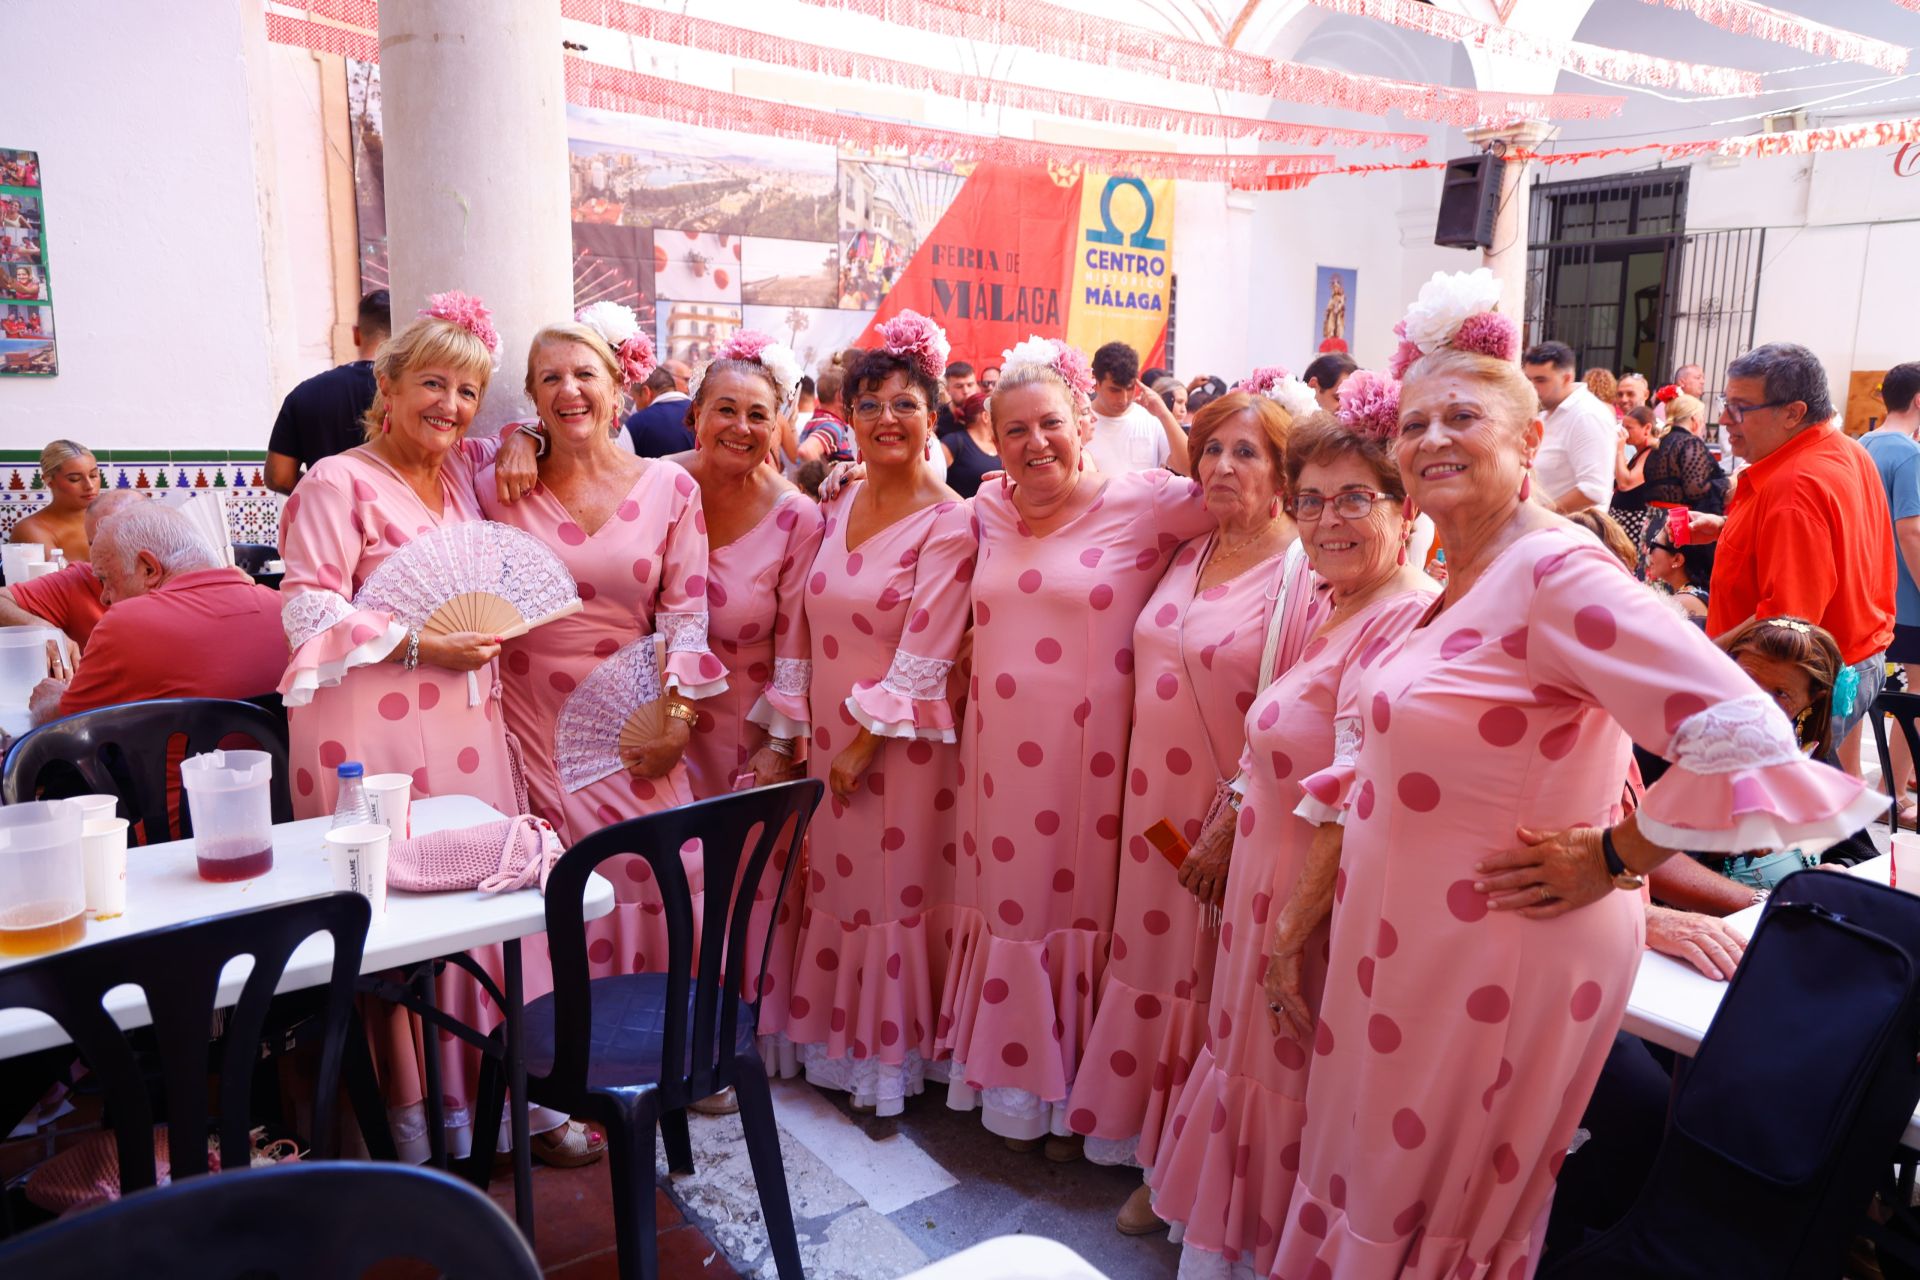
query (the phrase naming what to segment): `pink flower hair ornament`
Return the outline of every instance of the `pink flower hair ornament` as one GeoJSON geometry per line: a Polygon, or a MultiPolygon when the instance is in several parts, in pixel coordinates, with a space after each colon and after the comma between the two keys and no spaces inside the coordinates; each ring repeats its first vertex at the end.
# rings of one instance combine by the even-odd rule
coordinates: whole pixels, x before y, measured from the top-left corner
{"type": "Polygon", "coordinates": [[[1267,394],[1275,385],[1291,376],[1290,371],[1283,366],[1259,366],[1247,377],[1234,384],[1231,388],[1231,392],[1257,395],[1267,394]]]}
{"type": "Polygon", "coordinates": [[[875,327],[882,349],[888,354],[907,361],[928,378],[937,383],[943,379],[951,349],[946,333],[939,325],[921,313],[903,309],[899,314],[875,327]]]}
{"type": "Polygon", "coordinates": [[[1338,405],[1336,416],[1341,423],[1356,434],[1379,440],[1388,440],[1398,434],[1400,386],[1398,379],[1367,370],[1358,370],[1342,381],[1337,393],[1338,405]]]}
{"type": "Polygon", "coordinates": [[[1393,378],[1403,378],[1409,366],[1422,357],[1448,347],[1510,361],[1519,356],[1520,334],[1514,321],[1496,311],[1503,287],[1488,268],[1482,267],[1471,272],[1435,273],[1426,283],[1394,331],[1400,342],[1388,366],[1393,378]]]}
{"type": "Polygon", "coordinates": [[[654,343],[630,307],[610,301],[601,301],[577,310],[575,320],[597,332],[613,350],[622,370],[623,383],[630,386],[645,381],[658,365],[654,343]]]}
{"type": "Polygon", "coordinates": [[[804,371],[793,352],[770,335],[757,330],[738,329],[723,342],[712,359],[695,371],[689,385],[689,394],[697,401],[702,383],[713,364],[724,360],[758,364],[767,370],[775,382],[782,413],[790,410],[795,400],[804,371]]]}
{"type": "Polygon", "coordinates": [[[499,367],[502,345],[500,337],[492,322],[491,312],[479,298],[456,289],[428,296],[428,305],[417,313],[423,317],[432,317],[454,324],[476,337],[490,353],[496,372],[499,367]]]}

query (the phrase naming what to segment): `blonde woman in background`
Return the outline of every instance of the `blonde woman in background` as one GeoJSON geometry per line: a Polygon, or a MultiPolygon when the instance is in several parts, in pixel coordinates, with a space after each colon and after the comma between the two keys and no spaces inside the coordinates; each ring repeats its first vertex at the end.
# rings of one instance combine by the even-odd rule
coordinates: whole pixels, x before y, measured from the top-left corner
{"type": "Polygon", "coordinates": [[[15,524],[8,541],[15,543],[37,543],[45,548],[49,560],[58,549],[69,565],[83,563],[89,559],[89,545],[84,526],[85,512],[102,491],[101,474],[94,454],[82,445],[67,439],[56,439],[44,447],[39,458],[40,473],[50,498],[47,505],[15,524]]]}

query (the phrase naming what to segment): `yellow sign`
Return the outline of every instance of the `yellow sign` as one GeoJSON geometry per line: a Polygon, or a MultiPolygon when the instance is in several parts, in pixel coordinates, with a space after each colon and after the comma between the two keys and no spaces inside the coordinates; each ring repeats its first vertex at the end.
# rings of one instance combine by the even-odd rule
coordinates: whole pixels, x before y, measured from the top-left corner
{"type": "Polygon", "coordinates": [[[1075,239],[1067,337],[1071,343],[1089,354],[1106,342],[1123,341],[1135,348],[1145,365],[1157,363],[1163,349],[1171,290],[1175,180],[1089,173],[1082,183],[1080,222],[1075,239]]]}

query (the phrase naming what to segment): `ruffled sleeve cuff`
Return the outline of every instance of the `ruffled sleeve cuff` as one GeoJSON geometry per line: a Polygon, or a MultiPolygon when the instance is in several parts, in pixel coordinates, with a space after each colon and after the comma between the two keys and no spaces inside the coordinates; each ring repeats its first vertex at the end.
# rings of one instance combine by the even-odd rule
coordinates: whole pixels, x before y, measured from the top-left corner
{"type": "Polygon", "coordinates": [[[772,679],[747,715],[749,720],[764,727],[772,737],[794,740],[810,736],[808,696],[810,689],[812,664],[809,660],[775,657],[772,679]]]}
{"type": "Polygon", "coordinates": [[[1756,694],[1721,703],[1690,716],[1679,725],[1668,751],[1673,765],[1647,792],[1637,816],[1639,832],[1668,849],[1733,854],[1842,840],[1884,813],[1887,799],[1861,781],[1803,756],[1784,712],[1766,695],[1756,694]]]}
{"type": "Polygon", "coordinates": [[[1329,765],[1304,779],[1302,797],[1294,812],[1296,816],[1315,824],[1344,823],[1357,771],[1357,756],[1361,738],[1361,727],[1358,718],[1344,717],[1334,721],[1335,757],[1329,765]]]}
{"type": "Polygon", "coordinates": [[[688,700],[704,699],[718,694],[727,688],[725,664],[707,648],[708,615],[704,612],[670,613],[663,612],[655,616],[655,631],[664,637],[666,654],[663,675],[665,686],[688,700]]]}
{"type": "Polygon", "coordinates": [[[308,705],[317,689],[337,685],[349,669],[384,661],[407,636],[407,627],[388,613],[355,608],[346,598],[333,591],[313,590],[295,593],[284,601],[282,611],[283,626],[292,656],[278,691],[287,707],[308,705]]]}
{"type": "Polygon", "coordinates": [[[857,682],[845,703],[848,713],[863,727],[878,737],[915,738],[952,744],[957,740],[951,706],[947,699],[947,678],[954,664],[951,660],[928,659],[897,650],[884,680],[857,682]]]}

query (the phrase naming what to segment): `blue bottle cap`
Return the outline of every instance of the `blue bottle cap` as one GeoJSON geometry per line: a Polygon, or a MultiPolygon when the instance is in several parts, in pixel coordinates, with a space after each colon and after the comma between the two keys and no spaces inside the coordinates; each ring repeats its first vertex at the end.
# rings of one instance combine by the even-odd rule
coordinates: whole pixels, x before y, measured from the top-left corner
{"type": "Polygon", "coordinates": [[[363,777],[364,772],[363,765],[356,761],[347,761],[337,767],[337,776],[342,779],[363,777]]]}

